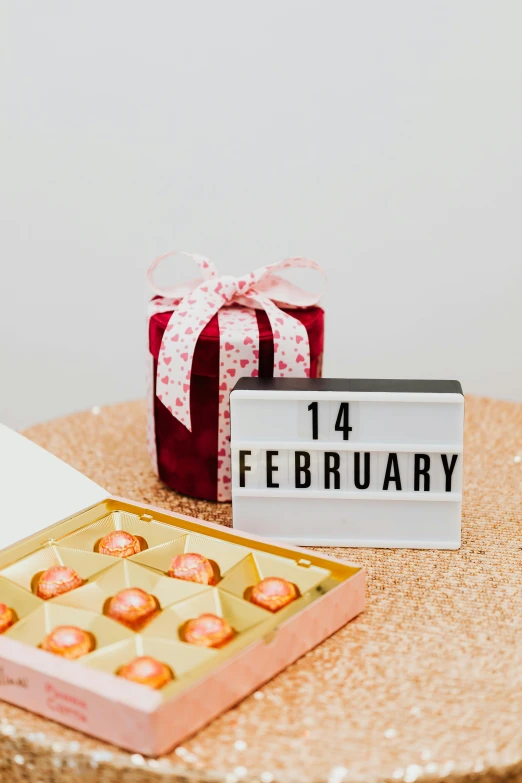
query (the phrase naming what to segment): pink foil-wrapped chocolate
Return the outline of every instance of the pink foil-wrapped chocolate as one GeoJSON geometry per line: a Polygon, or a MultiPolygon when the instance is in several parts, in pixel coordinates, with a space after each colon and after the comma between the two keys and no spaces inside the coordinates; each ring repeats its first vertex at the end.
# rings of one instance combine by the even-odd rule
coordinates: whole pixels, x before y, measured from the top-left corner
{"type": "Polygon", "coordinates": [[[135,658],[123,666],[117,671],[117,675],[127,679],[136,683],[142,684],[155,689],[161,688],[174,679],[171,669],[164,663],[150,656],[141,656],[135,658]]]}
{"type": "Polygon", "coordinates": [[[98,545],[98,553],[122,558],[126,558],[139,553],[141,550],[140,540],[135,536],[126,531],[120,530],[113,530],[101,539],[98,545]]]}
{"type": "Polygon", "coordinates": [[[89,653],[94,649],[95,643],[93,636],[88,632],[75,626],[58,626],[49,633],[41,644],[41,648],[44,650],[71,660],[75,660],[89,653]]]}
{"type": "Polygon", "coordinates": [[[7,629],[13,625],[16,619],[13,610],[4,603],[0,603],[0,634],[4,633],[7,629]]]}
{"type": "Polygon", "coordinates": [[[79,587],[85,582],[74,569],[63,565],[50,567],[40,575],[37,586],[37,595],[42,599],[47,600],[79,587]]]}
{"type": "Polygon", "coordinates": [[[229,642],[235,635],[235,631],[225,619],[211,613],[204,613],[198,617],[188,621],[183,628],[181,634],[183,640],[188,643],[211,648],[218,648],[229,642]]]}
{"type": "Polygon", "coordinates": [[[217,582],[211,562],[202,555],[195,553],[185,553],[177,555],[172,559],[168,573],[170,577],[198,583],[205,585],[213,585],[217,582]]]}
{"type": "Polygon", "coordinates": [[[108,616],[134,630],[139,630],[156,615],[159,610],[157,599],[153,596],[140,588],[127,588],[122,590],[110,599],[106,612],[108,616]]]}
{"type": "Polygon", "coordinates": [[[294,584],[282,578],[276,577],[267,577],[253,587],[250,598],[251,602],[271,612],[275,612],[286,606],[298,597],[298,590],[294,584]]]}

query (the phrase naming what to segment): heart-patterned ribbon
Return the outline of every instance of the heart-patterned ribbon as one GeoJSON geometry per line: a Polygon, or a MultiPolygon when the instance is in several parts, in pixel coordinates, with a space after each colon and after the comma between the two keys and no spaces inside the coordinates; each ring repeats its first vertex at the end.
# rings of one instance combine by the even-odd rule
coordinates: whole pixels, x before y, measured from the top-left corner
{"type": "Polygon", "coordinates": [[[307,331],[301,322],[279,308],[308,307],[318,304],[321,294],[307,292],[274,273],[285,269],[310,267],[325,276],[321,267],[314,261],[304,258],[290,258],[258,269],[242,277],[220,276],[213,263],[204,257],[181,251],[174,251],[158,257],[148,269],[147,277],[150,288],[159,296],[150,302],[150,314],[173,311],[164,333],[158,359],[156,386],[156,394],[174,417],[191,431],[190,386],[193,358],[198,338],[213,316],[218,312],[220,335],[218,477],[218,500],[230,499],[230,440],[229,395],[238,378],[246,375],[257,376],[259,368],[259,339],[255,309],[264,309],[271,325],[274,341],[274,377],[310,377],[310,355],[307,331]],[[160,263],[177,252],[194,260],[202,273],[202,277],[170,288],[159,287],[154,281],[154,273],[160,263]]]}

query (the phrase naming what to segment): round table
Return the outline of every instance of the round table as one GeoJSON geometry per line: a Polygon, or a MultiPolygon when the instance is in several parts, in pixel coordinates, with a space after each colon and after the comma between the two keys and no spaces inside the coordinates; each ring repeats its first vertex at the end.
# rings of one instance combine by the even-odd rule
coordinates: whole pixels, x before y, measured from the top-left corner
{"type": "MultiPolygon", "coordinates": [[[[366,564],[369,576],[367,609],[363,614],[236,707],[227,712],[165,758],[149,759],[125,752],[7,704],[0,704],[0,780],[11,783],[40,781],[44,783],[138,783],[181,780],[232,783],[247,781],[296,783],[393,780],[408,783],[424,778],[498,780],[522,775],[522,405],[469,397],[466,402],[466,432],[463,543],[460,551],[342,549],[324,550],[338,557],[366,564]]],[[[145,443],[145,405],[139,401],[81,413],[31,428],[26,435],[106,487],[109,492],[230,525],[231,506],[193,500],[173,493],[158,481],[150,468],[145,443]]]]}

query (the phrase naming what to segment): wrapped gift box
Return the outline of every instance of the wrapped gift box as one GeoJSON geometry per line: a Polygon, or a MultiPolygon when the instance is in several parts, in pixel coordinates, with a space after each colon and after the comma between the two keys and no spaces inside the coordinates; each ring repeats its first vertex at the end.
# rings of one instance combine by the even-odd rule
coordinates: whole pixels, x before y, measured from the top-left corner
{"type": "Polygon", "coordinates": [[[274,270],[303,266],[319,269],[315,263],[301,259],[292,259],[264,268],[243,278],[219,277],[208,260],[195,256],[204,278],[174,289],[161,289],[152,282],[152,274],[160,259],[149,269],[149,284],[158,295],[151,302],[149,316],[150,383],[148,392],[149,406],[149,448],[153,464],[160,478],[172,488],[184,494],[208,500],[231,501],[230,427],[229,394],[239,377],[321,377],[324,336],[324,311],[315,304],[319,297],[305,293],[274,274],[274,270]]]}
{"type": "Polygon", "coordinates": [[[359,566],[269,542],[185,516],[111,496],[101,487],[23,437],[0,425],[0,451],[1,497],[4,520],[0,538],[0,600],[15,612],[15,623],[0,636],[0,695],[1,699],[130,750],[149,755],[163,754],[261,685],[349,621],[363,609],[365,598],[365,570],[359,566]],[[128,587],[139,587],[155,597],[159,610],[145,627],[133,631],[107,615],[108,598],[128,587]],[[235,632],[232,640],[218,650],[189,645],[182,634],[186,622],[208,611],[227,620],[235,632]],[[92,636],[95,649],[77,660],[68,660],[40,648],[46,635],[60,625],[74,625],[92,636]],[[253,585],[267,576],[279,576],[295,584],[299,597],[275,614],[252,604],[248,595],[253,585]],[[172,557],[185,552],[197,552],[210,560],[216,568],[217,584],[211,587],[167,576],[172,557]],[[116,674],[136,656],[151,656],[167,666],[175,678],[158,690],[124,679],[116,674]],[[43,571],[58,564],[74,568],[84,584],[45,601],[37,595],[37,583],[43,571]],[[114,530],[124,530],[141,540],[141,551],[125,559],[98,552],[100,539],[114,530]]]}
{"type": "MultiPolygon", "coordinates": [[[[170,313],[158,313],[151,317],[149,323],[149,344],[152,361],[152,383],[149,392],[153,409],[153,447],[159,477],[173,489],[190,496],[211,500],[218,500],[218,461],[228,457],[228,445],[219,446],[220,414],[220,395],[227,394],[228,389],[220,389],[220,334],[218,316],[214,316],[202,332],[196,346],[192,368],[190,399],[192,418],[192,431],[188,430],[165,406],[157,396],[158,388],[157,380],[158,358],[163,336],[170,317],[170,313]]],[[[323,350],[324,312],[319,306],[306,309],[295,310],[290,314],[304,325],[309,336],[311,377],[320,377],[323,350]]],[[[274,352],[272,331],[266,314],[262,311],[255,311],[259,332],[259,377],[272,377],[274,352]]],[[[244,339],[239,333],[233,344],[244,339]]],[[[236,379],[243,374],[239,367],[236,379]]],[[[219,499],[227,500],[226,494],[219,499]]]]}

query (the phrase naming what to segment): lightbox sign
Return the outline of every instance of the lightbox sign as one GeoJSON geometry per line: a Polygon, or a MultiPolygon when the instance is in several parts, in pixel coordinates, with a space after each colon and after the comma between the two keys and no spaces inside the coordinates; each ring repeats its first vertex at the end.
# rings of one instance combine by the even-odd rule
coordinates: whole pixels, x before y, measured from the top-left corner
{"type": "Polygon", "coordinates": [[[233,525],[243,531],[296,544],[455,549],[460,546],[462,487],[464,397],[459,381],[425,380],[274,379],[242,378],[231,393],[231,428],[233,525]]]}

